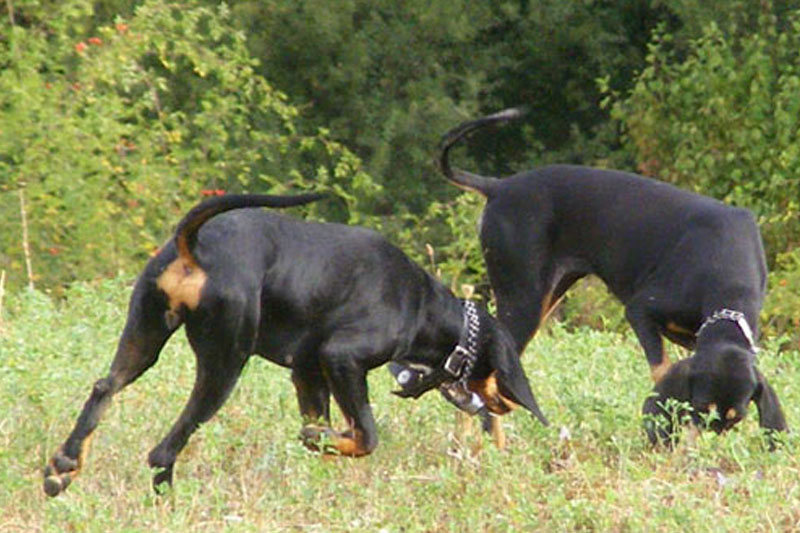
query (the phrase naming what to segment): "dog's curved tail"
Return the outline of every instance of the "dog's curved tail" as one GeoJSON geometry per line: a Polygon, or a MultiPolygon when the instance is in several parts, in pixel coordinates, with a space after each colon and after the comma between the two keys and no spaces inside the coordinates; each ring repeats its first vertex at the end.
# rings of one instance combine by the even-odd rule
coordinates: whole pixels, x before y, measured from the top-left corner
{"type": "Polygon", "coordinates": [[[190,265],[195,263],[192,251],[196,243],[198,231],[203,224],[213,217],[224,212],[236,209],[252,207],[265,207],[280,208],[304,205],[319,200],[327,195],[324,193],[307,193],[299,195],[285,196],[254,194],[228,194],[207,199],[193,207],[178,224],[175,231],[175,241],[179,256],[190,265]]]}
{"type": "Polygon", "coordinates": [[[478,175],[465,171],[451,168],[449,160],[449,151],[458,141],[476,130],[488,125],[513,120],[523,116],[526,112],[525,108],[514,107],[464,123],[452,129],[443,135],[439,147],[440,152],[438,160],[438,167],[448,180],[460,188],[477,192],[488,197],[497,179],[478,175]]]}

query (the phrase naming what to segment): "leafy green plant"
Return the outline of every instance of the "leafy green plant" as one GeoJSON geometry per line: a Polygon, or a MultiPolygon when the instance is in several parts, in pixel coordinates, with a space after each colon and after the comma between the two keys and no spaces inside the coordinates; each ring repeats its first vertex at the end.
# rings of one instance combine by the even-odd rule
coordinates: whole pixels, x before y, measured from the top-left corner
{"type": "Polygon", "coordinates": [[[762,313],[763,330],[766,335],[782,335],[781,343],[790,347],[800,347],[800,248],[795,248],[794,250],[778,255],[776,259],[776,270],[770,274],[769,290],[762,313]]]}
{"type": "Polygon", "coordinates": [[[331,190],[344,200],[310,208],[321,217],[352,221],[358,219],[359,202],[367,201],[378,189],[360,167],[360,161],[322,129],[311,136],[298,133],[295,123],[299,111],[254,70],[257,63],[248,52],[244,35],[234,27],[225,3],[213,8],[154,0],[141,3],[131,17],[100,28],[88,38],[79,31],[93,3],[87,0],[73,0],[54,5],[51,12],[40,12],[33,23],[11,25],[7,45],[0,49],[0,106],[5,121],[0,129],[0,204],[6,216],[0,223],[0,251],[10,263],[10,282],[18,284],[22,276],[20,219],[16,191],[26,191],[30,246],[37,280],[52,288],[76,279],[113,275],[124,270],[132,260],[141,262],[159,245],[186,207],[199,199],[203,190],[282,192],[301,189],[331,190]]]}
{"type": "Polygon", "coordinates": [[[723,28],[714,23],[708,24],[699,38],[691,44],[687,53],[678,53],[668,32],[659,31],[649,46],[646,64],[629,95],[623,95],[608,91],[612,117],[623,125],[625,143],[638,163],[640,171],[733,204],[750,208],[757,214],[771,259],[778,253],[800,245],[800,101],[797,96],[800,85],[800,11],[793,9],[778,19],[770,2],[763,2],[749,20],[732,20],[723,28]]]}

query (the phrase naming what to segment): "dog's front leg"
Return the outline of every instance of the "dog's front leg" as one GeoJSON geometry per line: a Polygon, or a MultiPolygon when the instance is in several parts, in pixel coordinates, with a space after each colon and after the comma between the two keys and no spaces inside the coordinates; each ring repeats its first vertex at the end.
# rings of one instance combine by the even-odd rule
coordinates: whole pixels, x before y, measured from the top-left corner
{"type": "Polygon", "coordinates": [[[370,454],[378,444],[377,432],[374,419],[368,399],[366,372],[348,356],[327,355],[321,357],[322,367],[330,388],[350,428],[340,433],[331,429],[310,425],[303,428],[302,437],[306,445],[310,448],[354,457],[370,454]]]}
{"type": "Polygon", "coordinates": [[[625,309],[625,316],[635,333],[640,344],[643,348],[650,368],[653,381],[657,384],[666,375],[671,365],[669,356],[665,349],[660,327],[648,310],[636,301],[629,301],[625,309]]]}
{"type": "Polygon", "coordinates": [[[330,426],[330,391],[317,361],[303,365],[297,365],[292,371],[292,381],[294,385],[301,415],[305,424],[310,425],[321,423],[326,426],[330,426]]]}

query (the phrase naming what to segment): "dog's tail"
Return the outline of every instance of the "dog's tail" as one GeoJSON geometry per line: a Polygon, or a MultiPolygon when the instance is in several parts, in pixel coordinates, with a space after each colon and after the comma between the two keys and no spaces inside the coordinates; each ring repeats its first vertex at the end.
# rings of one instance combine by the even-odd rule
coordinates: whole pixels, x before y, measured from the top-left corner
{"type": "Polygon", "coordinates": [[[235,209],[253,207],[267,207],[278,208],[304,205],[319,200],[327,195],[323,193],[307,193],[293,196],[284,196],[253,194],[228,194],[207,199],[191,209],[178,224],[175,233],[175,241],[179,256],[190,264],[194,263],[192,251],[196,242],[199,229],[207,221],[218,214],[235,209]]]}
{"type": "Polygon", "coordinates": [[[474,131],[487,125],[516,119],[526,114],[526,109],[519,108],[511,108],[464,123],[447,132],[442,138],[439,145],[440,153],[438,161],[439,168],[446,178],[460,188],[475,191],[487,197],[497,179],[474,174],[461,170],[451,168],[449,161],[449,151],[458,141],[474,131]]]}

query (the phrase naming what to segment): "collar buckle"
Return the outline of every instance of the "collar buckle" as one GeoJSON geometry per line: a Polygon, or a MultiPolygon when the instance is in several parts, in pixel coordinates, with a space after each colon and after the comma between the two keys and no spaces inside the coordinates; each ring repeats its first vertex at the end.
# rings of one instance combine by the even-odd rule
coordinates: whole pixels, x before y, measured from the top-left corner
{"type": "Polygon", "coordinates": [[[444,364],[444,370],[450,374],[453,378],[458,379],[461,377],[464,372],[470,353],[467,349],[459,344],[455,348],[447,358],[444,364]]]}

